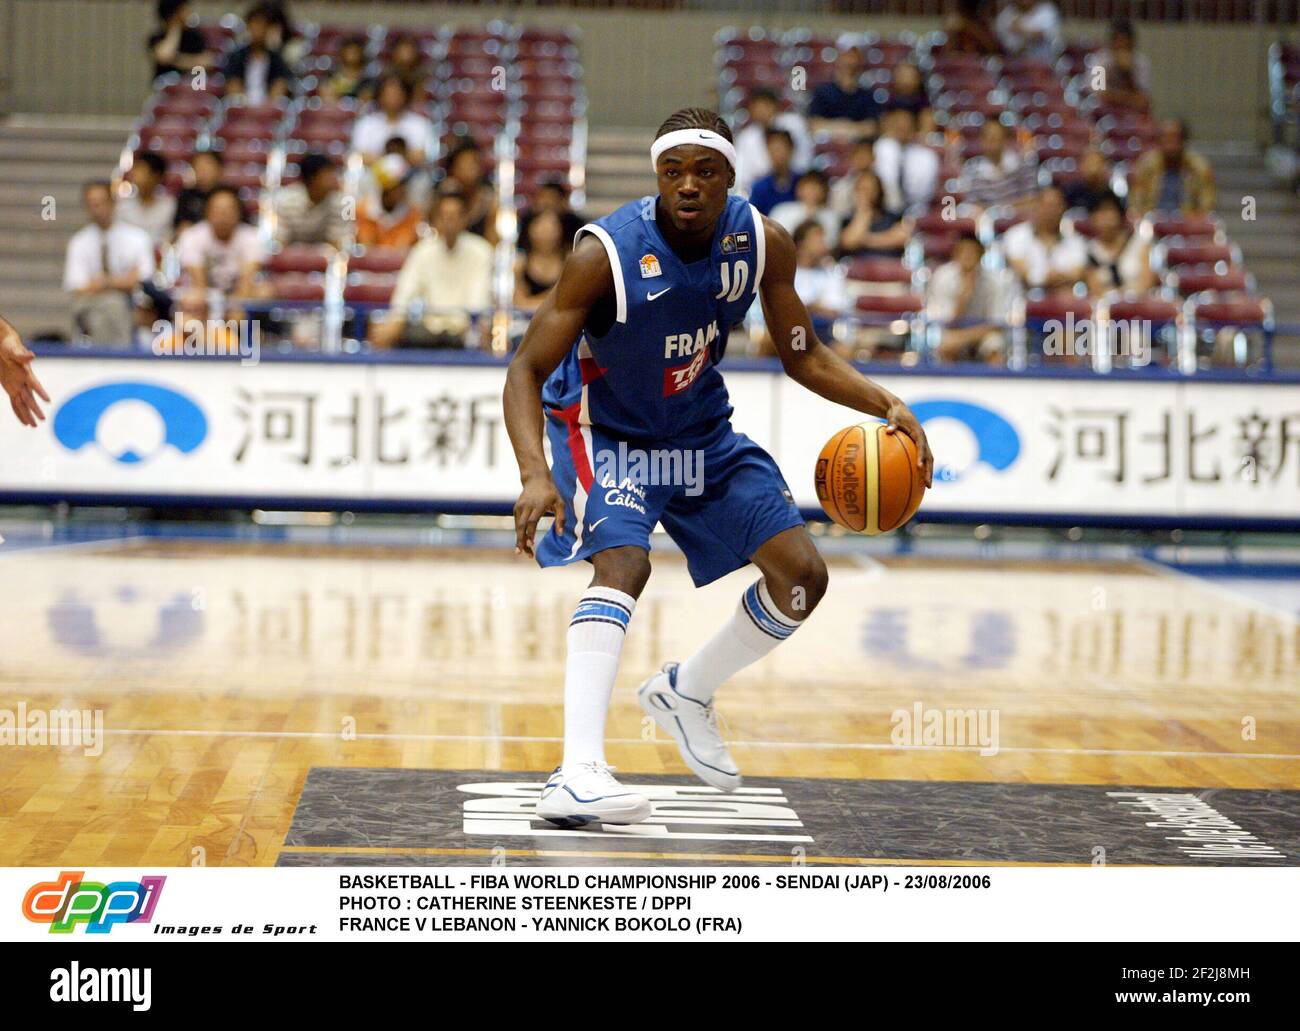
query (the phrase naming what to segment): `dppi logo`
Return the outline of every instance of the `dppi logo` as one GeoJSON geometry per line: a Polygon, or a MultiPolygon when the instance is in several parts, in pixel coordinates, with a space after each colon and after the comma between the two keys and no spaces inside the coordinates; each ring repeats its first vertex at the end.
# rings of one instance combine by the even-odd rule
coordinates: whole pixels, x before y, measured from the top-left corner
{"type": "Polygon", "coordinates": [[[995,471],[1002,472],[1012,465],[1020,454],[1021,446],[1018,433],[1008,420],[991,409],[965,401],[947,400],[932,400],[917,402],[910,407],[922,425],[936,421],[939,425],[926,425],[926,433],[934,453],[943,456],[944,461],[935,468],[935,480],[955,482],[979,463],[985,463],[995,471]]]}
{"type": "Polygon", "coordinates": [[[194,451],[207,436],[207,420],[199,406],[188,397],[174,390],[148,383],[124,381],[90,388],[72,396],[59,409],[54,418],[53,433],[67,449],[74,451],[93,443],[115,461],[124,464],[140,463],[156,457],[168,444],[183,454],[194,451]]]}
{"type": "Polygon", "coordinates": [[[83,881],[83,872],[61,872],[57,881],[37,883],[28,890],[23,903],[23,914],[29,921],[50,924],[50,933],[72,933],[78,924],[85,924],[86,933],[107,933],[118,923],[150,923],[166,876],[142,876],[138,882],[122,881],[106,883],[83,881]]]}

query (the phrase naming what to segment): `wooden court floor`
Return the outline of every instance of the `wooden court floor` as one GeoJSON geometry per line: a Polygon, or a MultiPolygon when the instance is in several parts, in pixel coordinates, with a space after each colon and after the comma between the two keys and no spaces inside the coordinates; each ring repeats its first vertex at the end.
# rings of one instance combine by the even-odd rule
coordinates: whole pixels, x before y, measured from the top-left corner
{"type": "MultiPolygon", "coordinates": [[[[24,744],[0,747],[0,866],[270,865],[276,863],[309,769],[323,767],[544,771],[559,759],[564,634],[587,567],[540,572],[530,561],[491,551],[128,540],[120,543],[16,552],[0,558],[7,604],[0,625],[0,710],[86,709],[103,714],[102,750],[24,744]]],[[[1300,624],[1290,615],[1148,564],[845,559],[833,561],[830,591],[807,627],[718,695],[735,756],[746,774],[763,777],[1300,789],[1300,624]],[[976,744],[899,742],[897,713],[918,708],[994,711],[999,719],[997,754],[983,755],[976,744]]],[[[687,775],[673,747],[647,732],[632,694],[639,681],[665,660],[682,657],[711,633],[755,574],[744,570],[697,592],[679,560],[655,553],[656,571],[632,621],[609,725],[609,760],[626,773],[687,775]]]]}

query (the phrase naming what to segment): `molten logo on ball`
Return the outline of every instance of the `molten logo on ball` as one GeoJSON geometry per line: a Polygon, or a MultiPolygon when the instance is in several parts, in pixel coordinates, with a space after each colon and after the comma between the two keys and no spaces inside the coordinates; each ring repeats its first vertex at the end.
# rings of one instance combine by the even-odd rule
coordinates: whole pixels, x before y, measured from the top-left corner
{"type": "Polygon", "coordinates": [[[871,535],[888,532],[906,523],[919,507],[925,488],[922,470],[917,465],[916,444],[903,432],[888,433],[884,424],[865,423],[848,427],[833,436],[821,451],[815,469],[815,485],[818,498],[828,516],[846,529],[871,535]]]}

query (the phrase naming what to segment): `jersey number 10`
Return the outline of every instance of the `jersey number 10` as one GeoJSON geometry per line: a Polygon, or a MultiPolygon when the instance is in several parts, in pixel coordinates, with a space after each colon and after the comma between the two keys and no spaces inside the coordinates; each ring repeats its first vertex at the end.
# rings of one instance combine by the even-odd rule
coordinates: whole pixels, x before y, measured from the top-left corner
{"type": "Polygon", "coordinates": [[[721,278],[721,289],[715,298],[733,302],[738,301],[744,293],[747,285],[749,263],[744,261],[736,263],[734,281],[732,283],[731,262],[722,262],[720,266],[721,278]]]}

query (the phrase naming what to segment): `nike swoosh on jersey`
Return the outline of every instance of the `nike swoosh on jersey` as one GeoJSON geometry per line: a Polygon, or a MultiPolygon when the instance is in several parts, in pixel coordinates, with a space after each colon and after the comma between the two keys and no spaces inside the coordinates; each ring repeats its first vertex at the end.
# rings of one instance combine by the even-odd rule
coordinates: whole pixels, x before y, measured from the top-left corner
{"type": "Polygon", "coordinates": [[[652,301],[658,297],[664,295],[672,289],[670,287],[658,292],[652,293],[647,293],[647,301],[652,301]]]}
{"type": "Polygon", "coordinates": [[[593,523],[589,523],[587,527],[588,532],[592,532],[604,521],[609,518],[609,516],[605,516],[593,523]]]}

